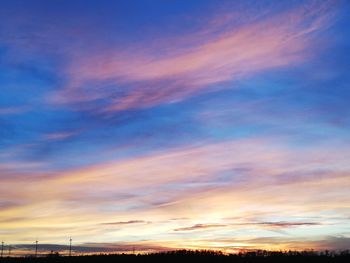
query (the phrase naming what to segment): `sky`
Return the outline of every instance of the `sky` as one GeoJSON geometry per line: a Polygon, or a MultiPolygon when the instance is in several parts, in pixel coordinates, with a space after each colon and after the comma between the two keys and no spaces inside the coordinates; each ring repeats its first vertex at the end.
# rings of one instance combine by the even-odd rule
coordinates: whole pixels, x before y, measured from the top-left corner
{"type": "Polygon", "coordinates": [[[32,253],[35,239],[39,241],[39,253],[51,249],[65,252],[72,236],[74,253],[137,251],[160,251],[179,248],[220,250],[227,252],[255,249],[350,249],[350,32],[350,1],[301,1],[127,0],[108,1],[96,0],[0,0],[0,239],[16,253],[32,253]]]}

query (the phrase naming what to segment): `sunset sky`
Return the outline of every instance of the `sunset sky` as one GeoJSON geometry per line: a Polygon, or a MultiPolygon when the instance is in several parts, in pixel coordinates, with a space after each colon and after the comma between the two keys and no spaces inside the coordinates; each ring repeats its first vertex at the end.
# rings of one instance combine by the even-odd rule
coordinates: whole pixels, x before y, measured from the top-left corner
{"type": "Polygon", "coordinates": [[[215,249],[232,252],[242,249],[350,249],[350,1],[309,1],[121,0],[112,1],[90,0],[0,0],[0,240],[13,246],[14,253],[31,253],[35,239],[39,241],[40,250],[65,250],[71,236],[75,253],[125,251],[157,251],[181,248],[198,249],[215,249]]]}

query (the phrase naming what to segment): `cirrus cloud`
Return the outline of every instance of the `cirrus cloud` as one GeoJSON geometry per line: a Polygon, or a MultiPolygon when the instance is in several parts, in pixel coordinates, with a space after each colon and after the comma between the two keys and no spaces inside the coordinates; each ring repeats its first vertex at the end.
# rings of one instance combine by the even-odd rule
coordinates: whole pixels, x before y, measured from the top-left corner
{"type": "MultiPolygon", "coordinates": [[[[147,45],[126,47],[112,46],[100,52],[91,52],[86,54],[77,53],[65,71],[67,82],[63,90],[59,91],[51,100],[57,103],[66,103],[82,109],[91,108],[91,102],[103,100],[105,104],[101,111],[117,111],[129,109],[150,107],[160,104],[169,103],[183,100],[196,94],[215,90],[224,87],[216,85],[238,80],[266,70],[289,66],[302,62],[309,58],[316,48],[314,36],[332,24],[334,9],[331,2],[312,2],[290,9],[281,14],[274,14],[240,24],[233,23],[228,19],[223,20],[226,25],[224,32],[215,30],[217,23],[208,22],[206,29],[181,38],[182,45],[172,45],[179,40],[159,41],[162,46],[147,45]]],[[[255,14],[246,14],[242,17],[252,16],[255,14]]]]}

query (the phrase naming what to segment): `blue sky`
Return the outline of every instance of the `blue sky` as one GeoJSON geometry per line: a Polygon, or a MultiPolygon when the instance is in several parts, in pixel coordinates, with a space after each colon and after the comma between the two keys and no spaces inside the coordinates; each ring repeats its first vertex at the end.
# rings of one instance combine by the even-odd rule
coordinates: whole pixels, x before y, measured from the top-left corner
{"type": "Polygon", "coordinates": [[[217,248],[230,250],[259,247],[271,249],[315,247],[345,248],[350,237],[349,226],[350,209],[349,181],[349,100],[350,22],[347,16],[350,7],[347,1],[104,1],[2,1],[0,5],[0,168],[0,223],[3,239],[10,243],[25,244],[38,236],[47,243],[63,244],[62,227],[82,245],[95,239],[98,247],[123,247],[131,243],[147,249],[176,248],[217,248]]]}

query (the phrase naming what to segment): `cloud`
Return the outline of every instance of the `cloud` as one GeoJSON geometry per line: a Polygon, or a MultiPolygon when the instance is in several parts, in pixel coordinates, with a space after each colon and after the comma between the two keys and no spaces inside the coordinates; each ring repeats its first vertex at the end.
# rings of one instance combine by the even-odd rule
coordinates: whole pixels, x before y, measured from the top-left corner
{"type": "Polygon", "coordinates": [[[102,250],[104,249],[111,252],[130,252],[134,250],[137,252],[146,252],[163,251],[170,250],[170,248],[156,244],[151,243],[153,242],[146,241],[142,241],[144,242],[134,242],[113,243],[87,243],[83,244],[86,251],[91,251],[91,249],[102,250]]]}
{"type": "MultiPolygon", "coordinates": [[[[84,246],[93,238],[96,243],[90,246],[101,252],[107,246],[113,251],[131,246],[123,241],[157,240],[156,244],[146,244],[155,249],[160,247],[175,248],[243,247],[274,246],[293,247],[296,240],[288,239],[288,235],[314,242],[316,229],[325,236],[335,236],[346,231],[349,222],[330,217],[349,218],[349,190],[350,152],[342,130],[335,131],[328,125],[323,125],[324,115],[320,114],[336,103],[337,90],[329,98],[328,83],[321,89],[315,83],[304,92],[290,94],[289,81],[300,90],[305,88],[288,77],[273,84],[264,73],[258,80],[250,79],[266,71],[292,67],[309,60],[322,49],[319,34],[334,22],[333,15],[337,8],[333,1],[288,3],[282,11],[275,4],[247,9],[226,8],[211,19],[200,17],[180,34],[151,31],[137,43],[124,40],[108,24],[90,22],[96,26],[77,28],[76,20],[86,25],[83,12],[62,20],[61,12],[46,13],[47,6],[43,5],[40,12],[22,6],[23,15],[12,16],[13,10],[0,10],[5,22],[0,25],[0,41],[5,53],[5,68],[10,64],[10,82],[21,79],[20,84],[45,84],[33,93],[9,85],[10,104],[20,93],[38,106],[31,116],[12,116],[26,109],[19,107],[0,108],[0,114],[6,122],[2,130],[5,147],[0,155],[0,203],[1,233],[10,243],[32,242],[34,232],[45,243],[66,242],[67,236],[72,236],[84,246]],[[195,102],[146,110],[139,109],[186,100],[197,95],[222,89],[236,89],[235,83],[248,78],[249,85],[238,85],[242,88],[258,86],[246,92],[227,92],[209,96],[216,100],[198,98],[195,102]],[[43,105],[41,93],[53,92],[47,102],[60,104],[43,105]],[[99,242],[119,240],[118,248],[99,242]],[[230,245],[220,241],[235,236],[230,245]],[[322,133],[322,141],[309,136],[322,133]],[[330,104],[319,103],[319,99],[334,101],[330,104]],[[266,240],[250,240],[246,234],[266,240]],[[315,94],[316,90],[325,94],[322,98],[315,94]],[[313,111],[316,103],[323,111],[313,111]],[[108,42],[101,30],[108,32],[108,42]],[[299,134],[297,140],[288,133],[299,134]],[[70,106],[68,110],[56,106],[70,106]],[[234,222],[222,218],[236,218],[234,222]],[[205,238],[218,240],[211,243],[205,238]],[[200,117],[193,121],[193,114],[200,117]]],[[[339,106],[331,115],[339,116],[339,106]]],[[[343,239],[327,239],[335,243],[343,239]]]]}
{"type": "MultiPolygon", "coordinates": [[[[319,237],[311,240],[299,241],[292,238],[286,238],[266,236],[267,237],[242,239],[238,238],[214,239],[203,239],[207,245],[200,245],[196,242],[194,249],[198,248],[203,249],[220,249],[227,252],[232,252],[247,251],[259,249],[276,250],[286,250],[284,249],[298,250],[313,249],[318,251],[327,250],[345,250],[349,248],[350,238],[343,236],[335,236],[319,237]]],[[[74,254],[110,253],[127,252],[157,252],[168,251],[181,248],[181,246],[177,246],[171,242],[163,242],[164,245],[161,246],[148,241],[141,242],[99,243],[86,243],[72,246],[72,250],[74,254]]],[[[46,243],[40,244],[39,242],[39,254],[46,254],[52,251],[57,251],[63,254],[68,254],[69,249],[69,245],[51,244],[46,243]]],[[[23,255],[33,254],[35,250],[35,244],[12,244],[11,247],[14,254],[23,255]]],[[[191,248],[190,243],[187,244],[187,240],[183,240],[183,243],[186,247],[191,248]]],[[[5,243],[5,250],[9,249],[5,243]]]]}
{"type": "MultiPolygon", "coordinates": [[[[76,55],[66,70],[67,85],[51,99],[57,103],[67,103],[84,109],[93,106],[92,102],[103,100],[105,104],[103,111],[118,111],[128,109],[142,108],[179,101],[203,92],[207,92],[223,88],[219,83],[233,82],[260,72],[271,69],[290,66],[305,61],[317,50],[314,39],[315,34],[332,24],[334,9],[331,2],[308,2],[279,14],[272,14],[244,23],[238,23],[230,21],[230,16],[225,11],[225,26],[220,22],[220,27],[226,30],[217,31],[218,22],[208,22],[206,30],[181,38],[182,45],[174,44],[180,40],[160,41],[161,46],[143,45],[145,47],[112,47],[103,50],[103,55],[99,52],[91,52],[87,55],[76,55]],[[193,41],[199,36],[200,41],[193,41]]],[[[243,9],[241,16],[243,20],[253,14],[245,14],[243,9]]],[[[239,20],[236,12],[233,21],[239,20]]],[[[232,88],[232,84],[226,86],[232,88]]],[[[217,21],[217,17],[212,20],[217,21]]]]}
{"type": "Polygon", "coordinates": [[[28,111],[29,109],[28,107],[20,106],[14,107],[14,106],[12,107],[0,107],[0,116],[3,115],[7,115],[20,114],[28,111]]]}
{"type": "Polygon", "coordinates": [[[209,244],[204,242],[186,243],[180,235],[191,234],[193,239],[207,237],[221,238],[230,235],[241,237],[246,233],[242,230],[251,231],[258,236],[266,234],[266,230],[279,231],[302,230],[305,238],[313,235],[312,227],[316,226],[327,235],[333,235],[345,227],[346,222],[335,219],[324,217],[324,213],[349,216],[346,208],[349,184],[349,170],[348,157],[350,153],[346,145],[334,145],[327,148],[327,153],[316,147],[290,148],[276,140],[246,139],[176,148],[151,154],[117,160],[79,169],[71,169],[45,176],[21,179],[9,177],[0,186],[0,198],[4,203],[15,202],[15,206],[5,207],[0,212],[1,218],[6,219],[27,215],[27,221],[13,221],[7,220],[1,224],[8,240],[14,243],[32,238],[33,230],[39,236],[47,238],[45,242],[63,240],[68,234],[81,242],[89,242],[92,236],[110,240],[131,241],[156,238],[160,245],[168,239],[170,245],[163,243],[167,247],[205,247],[209,244]],[[329,169],[326,175],[319,178],[312,173],[325,168],[329,169]],[[285,180],[284,174],[304,174],[292,180],[285,180]],[[249,218],[250,220],[233,222],[221,218],[249,218]],[[316,221],[304,219],[308,217],[320,217],[316,221]],[[125,220],[131,214],[138,220],[125,220]],[[22,233],[19,241],[18,234],[10,231],[17,230],[22,233]],[[133,226],[131,227],[113,227],[113,221],[118,226],[133,226]],[[135,223],[139,221],[151,222],[153,224],[135,223]],[[185,218],[182,220],[169,220],[169,218],[185,218]]]}
{"type": "Polygon", "coordinates": [[[318,248],[324,250],[331,249],[344,250],[348,250],[350,246],[350,237],[342,236],[330,236],[320,241],[316,241],[315,243],[316,243],[318,248]]]}
{"type": "Polygon", "coordinates": [[[267,222],[251,223],[254,224],[261,225],[271,227],[281,228],[285,228],[301,226],[314,226],[321,225],[321,223],[315,222],[289,222],[282,221],[278,222],[267,222]]]}
{"type": "Polygon", "coordinates": [[[0,164],[0,179],[4,182],[11,181],[16,178],[22,177],[23,180],[26,177],[31,177],[31,179],[34,179],[34,177],[39,177],[43,173],[38,171],[46,166],[45,162],[35,161],[30,162],[26,161],[8,161],[4,158],[6,162],[0,164]]]}
{"type": "Polygon", "coordinates": [[[220,228],[228,226],[224,224],[197,224],[190,227],[186,227],[174,229],[174,231],[188,231],[199,230],[215,228],[220,228]]]}
{"type": "MultiPolygon", "coordinates": [[[[134,242],[136,243],[128,242],[121,243],[88,243],[77,245],[72,245],[72,254],[82,254],[105,253],[132,252],[132,251],[139,252],[154,252],[167,251],[172,249],[158,245],[152,244],[148,242],[134,242]]],[[[69,249],[69,245],[52,244],[42,243],[38,243],[38,254],[40,255],[49,253],[51,251],[60,252],[58,253],[68,254],[69,249]]],[[[11,245],[12,253],[19,255],[19,254],[26,255],[30,253],[34,254],[35,248],[35,244],[15,244],[11,245]]]]}
{"type": "Polygon", "coordinates": [[[75,132],[70,132],[66,131],[68,132],[58,132],[46,134],[44,137],[44,139],[51,141],[64,140],[68,138],[70,138],[76,135],[77,134],[76,130],[75,132]]]}
{"type": "Polygon", "coordinates": [[[140,224],[145,224],[149,223],[149,222],[142,220],[130,220],[128,221],[123,221],[113,222],[101,223],[104,225],[125,225],[140,224]]]}
{"type": "Polygon", "coordinates": [[[291,222],[281,221],[279,222],[246,222],[238,223],[216,224],[196,224],[192,226],[188,227],[177,228],[173,230],[176,231],[188,231],[199,230],[216,228],[220,228],[232,226],[261,226],[275,228],[286,228],[302,226],[314,226],[321,225],[321,223],[315,222],[291,222]]]}
{"type": "Polygon", "coordinates": [[[9,201],[0,201],[0,211],[6,209],[14,207],[18,205],[17,203],[9,201]]]}
{"type": "Polygon", "coordinates": [[[304,238],[302,241],[292,237],[289,237],[263,236],[258,238],[226,238],[222,239],[218,238],[211,239],[207,239],[201,244],[207,244],[207,246],[203,245],[202,247],[203,249],[212,247],[216,245],[216,248],[223,250],[227,252],[245,252],[258,249],[273,250],[295,250],[299,251],[308,250],[312,249],[317,251],[330,250],[346,250],[349,246],[349,242],[350,238],[340,235],[338,236],[319,236],[311,238],[304,238]]]}

